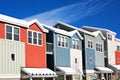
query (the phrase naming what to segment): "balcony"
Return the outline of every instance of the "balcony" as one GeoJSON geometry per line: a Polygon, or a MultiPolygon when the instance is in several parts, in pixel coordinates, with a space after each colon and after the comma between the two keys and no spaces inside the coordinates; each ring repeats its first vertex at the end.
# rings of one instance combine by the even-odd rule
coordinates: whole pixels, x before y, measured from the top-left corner
{"type": "Polygon", "coordinates": [[[53,54],[53,44],[48,42],[47,41],[46,46],[47,52],[46,50],[47,54],[53,54]]]}

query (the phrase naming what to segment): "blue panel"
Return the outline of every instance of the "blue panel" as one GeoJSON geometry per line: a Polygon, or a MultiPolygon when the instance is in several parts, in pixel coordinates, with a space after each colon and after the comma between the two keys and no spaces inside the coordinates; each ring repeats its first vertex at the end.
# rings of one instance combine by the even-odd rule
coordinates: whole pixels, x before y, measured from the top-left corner
{"type": "Polygon", "coordinates": [[[85,59],[86,65],[86,69],[89,70],[94,70],[95,66],[95,50],[87,48],[85,50],[85,57],[86,61],[85,59]]]}
{"type": "MultiPolygon", "coordinates": [[[[66,48],[60,47],[58,47],[57,42],[57,34],[55,34],[54,48],[55,50],[55,66],[70,66],[70,47],[66,48]]],[[[70,43],[70,38],[68,38],[68,46],[70,43]]]]}
{"type": "MultiPolygon", "coordinates": [[[[75,34],[71,37],[79,40],[79,46],[80,44],[79,49],[82,50],[82,41],[78,35],[77,33],[75,34]]],[[[70,46],[72,49],[72,38],[70,41],[71,46],[70,46]]]]}

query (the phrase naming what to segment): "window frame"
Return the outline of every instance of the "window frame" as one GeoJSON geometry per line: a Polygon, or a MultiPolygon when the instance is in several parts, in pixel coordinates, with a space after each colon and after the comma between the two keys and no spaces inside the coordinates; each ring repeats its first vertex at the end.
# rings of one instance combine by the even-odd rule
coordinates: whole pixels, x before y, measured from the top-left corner
{"type": "Polygon", "coordinates": [[[108,40],[112,40],[112,35],[110,34],[108,34],[107,38],[108,40]]]}
{"type": "Polygon", "coordinates": [[[91,49],[93,48],[93,41],[92,40],[88,40],[87,43],[87,47],[91,49]],[[90,41],[90,45],[89,43],[90,41]]]}
{"type": "Polygon", "coordinates": [[[27,43],[31,45],[32,45],[42,46],[43,44],[43,37],[42,32],[40,32],[33,30],[28,29],[27,31],[27,43]],[[37,38],[35,39],[37,39],[37,43],[35,45],[34,42],[34,33],[37,33],[37,38]],[[31,35],[31,43],[29,43],[29,39],[28,38],[30,38],[28,34],[29,30],[32,34],[31,35]],[[38,34],[41,34],[41,39],[38,38],[38,34]],[[41,40],[41,45],[38,43],[38,39],[39,40],[41,40]]]}
{"type": "Polygon", "coordinates": [[[68,38],[68,37],[63,35],[57,34],[57,46],[63,48],[68,48],[69,47],[68,38]],[[66,41],[67,39],[67,43],[66,41]],[[58,40],[58,38],[59,38],[59,39],[58,40]],[[63,40],[62,41],[62,39],[63,39],[63,40]],[[60,44],[60,45],[59,46],[59,44],[60,44]],[[67,44],[67,45],[66,46],[66,44],[67,44]]]}
{"type": "Polygon", "coordinates": [[[102,53],[103,51],[103,44],[99,42],[96,42],[96,51],[102,53]]]}
{"type": "Polygon", "coordinates": [[[75,38],[72,38],[72,48],[74,49],[78,49],[79,51],[80,47],[80,40],[75,38]],[[78,42],[78,44],[75,43],[78,42]],[[74,40],[74,45],[73,43],[74,40]],[[73,46],[74,46],[74,47],[73,48],[73,46]]]}
{"type": "Polygon", "coordinates": [[[20,27],[8,24],[5,24],[5,39],[7,40],[16,41],[20,41],[20,31],[20,27]],[[11,32],[12,38],[13,39],[7,39],[7,26],[10,26],[12,29],[12,34],[11,32]],[[14,28],[17,28],[19,31],[19,33],[17,35],[19,36],[19,40],[15,40],[15,36],[13,35],[16,35],[14,31],[14,28]]]}

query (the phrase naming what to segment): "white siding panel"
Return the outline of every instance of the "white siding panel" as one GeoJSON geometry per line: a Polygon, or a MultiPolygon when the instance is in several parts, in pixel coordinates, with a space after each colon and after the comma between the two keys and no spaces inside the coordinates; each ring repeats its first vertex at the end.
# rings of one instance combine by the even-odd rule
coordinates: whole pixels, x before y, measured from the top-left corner
{"type": "Polygon", "coordinates": [[[74,49],[70,49],[70,53],[71,61],[71,67],[78,69],[79,69],[79,71],[83,72],[82,69],[82,51],[80,50],[74,49]],[[77,63],[75,63],[75,58],[77,58],[77,63]]]}
{"type": "Polygon", "coordinates": [[[13,41],[9,40],[0,39],[0,74],[20,74],[20,70],[22,66],[23,68],[25,65],[25,44],[21,42],[17,41],[13,41]],[[12,61],[11,56],[12,53],[15,54],[15,61],[12,61]]]}

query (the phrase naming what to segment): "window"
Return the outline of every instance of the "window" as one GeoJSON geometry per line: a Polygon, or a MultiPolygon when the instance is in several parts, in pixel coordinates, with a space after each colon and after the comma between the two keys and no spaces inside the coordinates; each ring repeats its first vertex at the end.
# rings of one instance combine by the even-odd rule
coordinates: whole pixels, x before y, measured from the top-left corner
{"type": "Polygon", "coordinates": [[[92,41],[88,41],[88,48],[93,48],[93,42],[92,41]]]}
{"type": "Polygon", "coordinates": [[[61,47],[68,47],[68,37],[60,35],[59,34],[57,39],[58,43],[58,46],[61,47]]]}
{"type": "Polygon", "coordinates": [[[28,33],[28,43],[34,44],[37,45],[42,45],[42,34],[40,32],[29,30],[28,33]]]}
{"type": "Polygon", "coordinates": [[[102,44],[97,42],[96,45],[96,51],[101,52],[103,52],[103,45],[102,44]]]}
{"type": "Polygon", "coordinates": [[[12,40],[19,41],[19,28],[16,27],[11,25],[6,25],[6,39],[12,40]]]}
{"type": "Polygon", "coordinates": [[[11,54],[11,60],[14,61],[15,61],[15,54],[11,54]]]}
{"type": "Polygon", "coordinates": [[[92,57],[90,57],[89,60],[90,64],[94,63],[92,61],[92,57]]]}
{"type": "Polygon", "coordinates": [[[112,40],[112,35],[110,34],[108,34],[108,40],[112,40]]]}
{"type": "Polygon", "coordinates": [[[72,48],[75,49],[79,49],[79,40],[77,39],[72,39],[72,48]]]}
{"type": "Polygon", "coordinates": [[[42,43],[42,37],[41,33],[38,33],[38,45],[41,45],[42,43]]]}
{"type": "Polygon", "coordinates": [[[75,63],[77,63],[77,58],[75,58],[75,63]]]}
{"type": "Polygon", "coordinates": [[[28,31],[28,43],[32,43],[32,31],[28,31]]]}
{"type": "Polygon", "coordinates": [[[118,48],[115,50],[120,51],[120,46],[117,45],[116,47],[118,48]]]}

